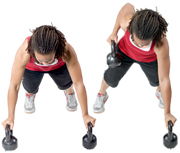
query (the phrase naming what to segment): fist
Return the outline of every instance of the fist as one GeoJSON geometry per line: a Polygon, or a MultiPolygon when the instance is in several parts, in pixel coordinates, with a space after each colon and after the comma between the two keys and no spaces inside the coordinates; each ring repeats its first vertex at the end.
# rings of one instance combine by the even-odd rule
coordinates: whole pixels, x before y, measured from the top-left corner
{"type": "Polygon", "coordinates": [[[168,128],[168,121],[172,121],[173,125],[174,127],[174,125],[177,120],[174,116],[169,113],[165,115],[165,122],[167,130],[168,128]]]}
{"type": "Polygon", "coordinates": [[[118,38],[119,37],[115,34],[111,34],[107,40],[107,41],[111,46],[111,40],[114,40],[115,42],[115,44],[117,44],[118,38]]]}
{"type": "Polygon", "coordinates": [[[95,126],[96,119],[88,115],[84,116],[83,120],[84,118],[84,124],[86,128],[87,132],[88,130],[88,123],[91,122],[93,127],[95,126]]]}
{"type": "Polygon", "coordinates": [[[10,130],[13,130],[14,124],[14,118],[9,118],[11,117],[7,118],[3,123],[2,121],[2,124],[4,128],[5,131],[5,129],[7,124],[10,125],[10,130]]]}

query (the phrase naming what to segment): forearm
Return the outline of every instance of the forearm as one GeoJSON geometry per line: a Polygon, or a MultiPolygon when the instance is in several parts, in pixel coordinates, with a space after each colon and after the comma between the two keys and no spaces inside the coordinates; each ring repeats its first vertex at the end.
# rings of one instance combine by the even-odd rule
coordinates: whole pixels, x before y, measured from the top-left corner
{"type": "Polygon", "coordinates": [[[87,100],[87,96],[85,87],[83,83],[78,83],[80,84],[74,84],[75,89],[77,94],[78,101],[79,101],[82,113],[82,117],[86,116],[87,114],[88,116],[88,111],[87,100]]]}
{"type": "Polygon", "coordinates": [[[171,80],[167,79],[165,80],[160,83],[161,85],[160,84],[162,97],[164,104],[164,115],[168,114],[169,112],[170,114],[170,110],[171,98],[171,88],[170,81],[171,80]]]}
{"type": "Polygon", "coordinates": [[[15,108],[17,100],[18,94],[18,89],[17,89],[14,87],[10,86],[8,92],[8,117],[14,118],[15,114],[15,108]]]}

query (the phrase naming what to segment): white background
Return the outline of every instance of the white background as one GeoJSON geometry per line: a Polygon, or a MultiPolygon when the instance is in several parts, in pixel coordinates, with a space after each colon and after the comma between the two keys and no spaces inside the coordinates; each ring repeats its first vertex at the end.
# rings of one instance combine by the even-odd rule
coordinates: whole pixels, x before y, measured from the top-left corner
{"type": "MultiPolygon", "coordinates": [[[[128,0],[93,0],[89,1],[81,0],[53,0],[49,1],[37,0],[25,1],[17,0],[15,1],[0,1],[0,62],[1,68],[0,85],[0,122],[2,122],[8,117],[7,102],[7,94],[9,86],[11,74],[11,69],[14,61],[14,57],[17,50],[27,36],[31,35],[29,29],[33,29],[42,25],[50,25],[51,23],[64,33],[67,40],[74,48],[76,52],[81,66],[84,82],[87,92],[88,98],[89,114],[97,119],[95,127],[93,131],[97,138],[97,147],[90,151],[95,153],[104,152],[129,152],[142,151],[147,153],[158,152],[169,152],[163,145],[163,137],[166,132],[163,109],[158,108],[158,101],[154,94],[156,89],[150,86],[147,79],[138,64],[134,64],[125,76],[120,82],[117,88],[109,88],[108,93],[110,96],[106,104],[106,111],[102,114],[94,114],[92,110],[96,97],[100,87],[104,71],[107,69],[106,60],[106,56],[110,51],[110,47],[106,40],[111,33],[113,29],[118,12],[125,3],[130,2],[138,9],[143,8],[149,8],[155,10],[156,6],[165,19],[169,23],[167,37],[169,41],[170,50],[171,66],[170,76],[172,88],[172,95],[171,112],[177,119],[180,119],[179,89],[180,79],[179,58],[180,54],[179,45],[179,4],[178,0],[170,1],[158,0],[128,0]]],[[[36,112],[30,116],[24,113],[23,107],[25,96],[25,89],[21,86],[16,107],[15,119],[14,134],[18,139],[19,146],[15,152],[19,153],[46,152],[84,152],[89,152],[82,147],[82,138],[86,132],[79,105],[76,112],[68,112],[65,107],[66,101],[63,91],[60,91],[48,75],[45,75],[35,100],[36,108],[36,112]]],[[[180,125],[179,120],[177,121],[173,130],[180,137],[180,125]]],[[[0,139],[3,139],[4,135],[3,127],[1,125],[0,132],[0,139]]],[[[176,153],[180,151],[179,144],[172,152],[176,153]]],[[[119,35],[119,39],[122,37],[123,33],[120,29],[119,35]]],[[[0,152],[4,151],[0,146],[0,152]]]]}

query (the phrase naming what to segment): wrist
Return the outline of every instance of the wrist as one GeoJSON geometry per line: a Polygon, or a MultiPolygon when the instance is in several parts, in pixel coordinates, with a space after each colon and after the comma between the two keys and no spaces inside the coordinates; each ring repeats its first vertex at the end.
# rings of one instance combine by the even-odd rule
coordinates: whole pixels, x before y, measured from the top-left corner
{"type": "Polygon", "coordinates": [[[111,35],[115,35],[116,36],[117,35],[117,31],[113,31],[111,35]]]}
{"type": "Polygon", "coordinates": [[[14,115],[10,115],[7,117],[14,120],[15,116],[14,118],[14,115]]]}
{"type": "Polygon", "coordinates": [[[166,112],[165,114],[164,112],[164,116],[168,115],[169,113],[170,115],[170,112],[166,112]]]}
{"type": "Polygon", "coordinates": [[[164,109],[164,115],[169,114],[170,114],[170,109],[164,109]]]}
{"type": "Polygon", "coordinates": [[[89,114],[84,114],[83,116],[83,120],[86,116],[89,116],[89,114]]]}

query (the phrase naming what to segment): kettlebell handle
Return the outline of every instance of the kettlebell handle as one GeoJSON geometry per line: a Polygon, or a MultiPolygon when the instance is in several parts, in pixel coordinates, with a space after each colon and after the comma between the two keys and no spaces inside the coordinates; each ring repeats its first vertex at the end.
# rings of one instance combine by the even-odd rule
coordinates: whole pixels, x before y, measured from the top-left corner
{"type": "Polygon", "coordinates": [[[115,57],[116,54],[115,49],[115,41],[113,40],[111,40],[111,51],[112,57],[115,57]]]}
{"type": "Polygon", "coordinates": [[[88,130],[87,135],[90,142],[92,141],[92,135],[93,137],[92,131],[92,127],[93,127],[91,123],[89,121],[88,126],[88,130]]]}
{"type": "Polygon", "coordinates": [[[171,142],[173,138],[172,126],[173,127],[172,121],[168,121],[168,138],[171,142]]]}
{"type": "Polygon", "coordinates": [[[6,139],[8,142],[11,140],[12,132],[12,130],[10,130],[10,125],[7,124],[6,127],[5,131],[6,139]]]}

